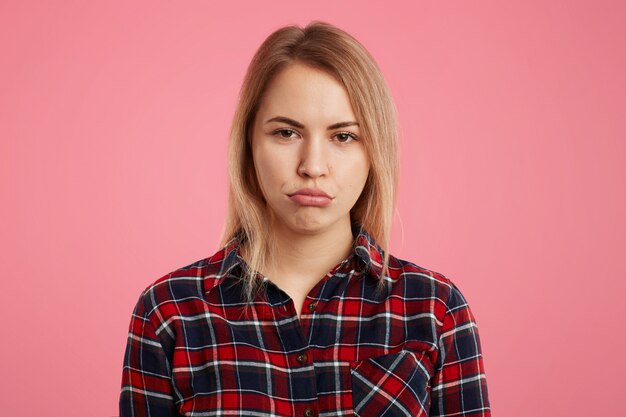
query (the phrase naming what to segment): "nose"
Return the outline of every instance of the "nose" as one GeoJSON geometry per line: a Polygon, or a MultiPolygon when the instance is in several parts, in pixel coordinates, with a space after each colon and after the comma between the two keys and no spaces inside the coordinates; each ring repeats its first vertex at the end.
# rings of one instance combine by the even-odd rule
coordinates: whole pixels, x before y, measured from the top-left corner
{"type": "Polygon", "coordinates": [[[329,171],[329,164],[328,151],[324,137],[310,137],[303,141],[300,152],[300,162],[298,168],[298,175],[314,178],[327,175],[329,171]]]}

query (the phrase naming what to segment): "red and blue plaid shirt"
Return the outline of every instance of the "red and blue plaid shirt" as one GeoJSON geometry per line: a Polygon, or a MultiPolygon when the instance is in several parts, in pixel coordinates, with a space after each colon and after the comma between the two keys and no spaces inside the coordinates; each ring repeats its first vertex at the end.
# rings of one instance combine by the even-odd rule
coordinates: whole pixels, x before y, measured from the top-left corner
{"type": "Polygon", "coordinates": [[[366,231],[358,228],[351,255],[327,273],[309,293],[299,319],[290,297],[266,278],[260,295],[244,309],[240,276],[247,267],[239,252],[240,242],[236,238],[212,256],[172,272],[161,278],[143,292],[133,312],[124,360],[120,406],[121,416],[317,416],[491,416],[479,338],[475,321],[466,301],[456,286],[443,275],[393,257],[383,291],[376,291],[383,252],[366,231]]]}

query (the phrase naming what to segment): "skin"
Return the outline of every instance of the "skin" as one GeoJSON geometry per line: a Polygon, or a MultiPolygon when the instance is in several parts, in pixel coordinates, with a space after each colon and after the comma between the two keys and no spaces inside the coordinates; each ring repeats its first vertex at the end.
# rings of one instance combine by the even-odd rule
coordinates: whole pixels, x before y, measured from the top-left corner
{"type": "Polygon", "coordinates": [[[268,220],[279,250],[266,271],[261,271],[292,298],[296,310],[299,316],[306,295],[327,272],[349,255],[353,242],[349,213],[361,194],[368,176],[370,165],[368,154],[359,137],[359,125],[328,128],[340,122],[356,122],[347,92],[337,80],[326,72],[295,62],[282,70],[269,83],[254,120],[251,139],[253,160],[257,177],[267,204],[268,220]],[[333,198],[326,207],[302,205],[293,201],[288,196],[303,188],[319,188],[333,198]],[[269,121],[278,117],[288,118],[298,123],[281,120],[269,121]]]}

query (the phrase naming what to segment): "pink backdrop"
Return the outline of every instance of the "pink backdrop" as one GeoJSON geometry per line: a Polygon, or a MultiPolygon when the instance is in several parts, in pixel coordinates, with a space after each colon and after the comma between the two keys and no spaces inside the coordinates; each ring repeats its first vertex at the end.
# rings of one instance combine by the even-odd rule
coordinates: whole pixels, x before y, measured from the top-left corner
{"type": "Polygon", "coordinates": [[[625,360],[625,263],[626,9],[624,1],[407,2],[319,1],[226,2],[219,7],[210,2],[28,2],[0,1],[0,145],[2,289],[0,409],[3,416],[116,416],[124,345],[131,312],[142,288],[167,272],[212,254],[217,248],[225,207],[225,165],[226,139],[238,89],[249,60],[263,38],[281,25],[319,19],[334,23],[356,36],[376,57],[394,92],[401,120],[403,154],[399,206],[392,253],[449,276],[467,296],[479,324],[494,416],[623,416],[625,360]]]}

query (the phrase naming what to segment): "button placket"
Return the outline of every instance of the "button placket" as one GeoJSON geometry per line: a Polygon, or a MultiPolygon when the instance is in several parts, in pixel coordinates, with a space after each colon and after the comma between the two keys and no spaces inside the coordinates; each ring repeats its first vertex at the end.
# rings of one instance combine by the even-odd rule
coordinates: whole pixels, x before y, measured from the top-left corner
{"type": "Polygon", "coordinates": [[[293,307],[292,308],[293,303],[291,301],[287,301],[276,307],[275,306],[275,311],[277,312],[280,317],[290,317],[294,315],[295,311],[293,307]]]}
{"type": "Polygon", "coordinates": [[[299,364],[303,364],[307,363],[308,359],[308,357],[306,353],[300,353],[296,358],[296,359],[299,364]]]}

